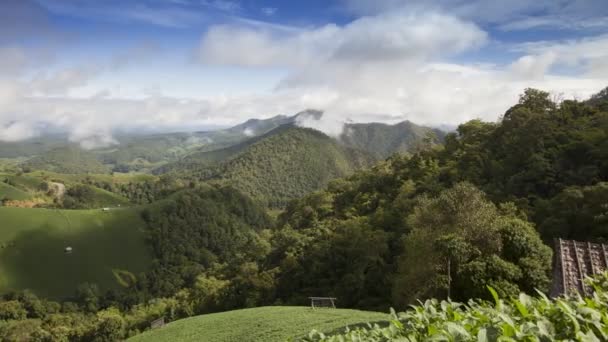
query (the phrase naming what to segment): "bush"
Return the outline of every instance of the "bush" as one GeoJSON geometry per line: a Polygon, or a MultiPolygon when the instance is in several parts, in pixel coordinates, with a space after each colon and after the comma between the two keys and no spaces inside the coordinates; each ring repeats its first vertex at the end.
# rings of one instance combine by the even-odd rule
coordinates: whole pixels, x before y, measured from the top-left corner
{"type": "Polygon", "coordinates": [[[489,288],[495,302],[471,300],[466,304],[449,301],[428,300],[409,310],[398,314],[393,311],[390,325],[386,327],[376,325],[345,331],[343,335],[327,336],[313,330],[305,341],[420,341],[424,340],[443,341],[553,341],[560,340],[593,341],[608,341],[608,273],[589,281],[595,292],[591,298],[583,298],[579,296],[558,298],[553,300],[540,293],[537,299],[522,293],[517,297],[502,300],[493,289],[489,288]]]}

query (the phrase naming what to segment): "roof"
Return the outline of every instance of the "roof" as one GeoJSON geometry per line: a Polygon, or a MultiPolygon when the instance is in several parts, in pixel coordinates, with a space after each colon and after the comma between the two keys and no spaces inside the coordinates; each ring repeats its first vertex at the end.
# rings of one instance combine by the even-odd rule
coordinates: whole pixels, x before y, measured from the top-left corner
{"type": "Polygon", "coordinates": [[[608,269],[608,244],[555,239],[555,258],[553,274],[553,285],[551,295],[555,297],[566,294],[577,294],[586,295],[591,293],[592,289],[585,285],[584,280],[586,278],[603,272],[608,269]]]}

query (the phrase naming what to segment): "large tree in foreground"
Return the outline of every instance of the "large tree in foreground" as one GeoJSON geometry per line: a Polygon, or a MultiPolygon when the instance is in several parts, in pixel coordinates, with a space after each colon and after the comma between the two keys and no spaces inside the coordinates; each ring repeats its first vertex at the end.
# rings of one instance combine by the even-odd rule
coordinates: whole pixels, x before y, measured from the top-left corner
{"type": "Polygon", "coordinates": [[[423,197],[408,218],[408,225],[412,228],[404,241],[404,252],[399,258],[399,270],[395,277],[393,292],[394,303],[398,305],[406,305],[418,299],[433,297],[446,297],[449,290],[451,298],[460,299],[487,297],[486,285],[490,285],[503,294],[516,294],[521,290],[531,291],[535,288],[546,290],[549,284],[549,273],[551,265],[551,250],[543,244],[538,234],[530,223],[520,216],[513,204],[507,204],[497,207],[487,199],[484,193],[468,183],[459,183],[434,198],[423,197]]]}

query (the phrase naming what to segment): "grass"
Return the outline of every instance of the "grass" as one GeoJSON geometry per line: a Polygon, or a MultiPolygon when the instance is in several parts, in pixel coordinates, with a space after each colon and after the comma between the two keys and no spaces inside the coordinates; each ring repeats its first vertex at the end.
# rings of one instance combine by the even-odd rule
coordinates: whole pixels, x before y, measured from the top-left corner
{"type": "Polygon", "coordinates": [[[29,175],[24,174],[20,175],[11,174],[5,173],[0,173],[0,180],[9,179],[14,185],[14,187],[24,191],[35,191],[39,186],[42,182],[42,179],[29,175]]]}
{"type": "Polygon", "coordinates": [[[122,270],[137,274],[147,269],[151,260],[151,254],[144,240],[143,223],[137,209],[123,209],[106,212],[99,210],[61,210],[0,207],[0,293],[15,290],[29,289],[38,295],[58,299],[73,295],[78,285],[87,282],[97,284],[102,291],[120,286],[115,275],[122,270]],[[63,252],[68,245],[74,249],[70,255],[63,252]]]}
{"type": "Polygon", "coordinates": [[[28,193],[5,183],[1,182],[0,183],[0,199],[5,198],[9,199],[10,200],[26,200],[31,198],[32,196],[28,193]]]}
{"type": "Polygon", "coordinates": [[[313,310],[308,307],[281,307],[277,306],[238,310],[226,312],[203,315],[175,321],[163,327],[133,337],[128,340],[132,342],[145,341],[173,341],[177,342],[198,341],[231,342],[262,341],[268,342],[277,341],[284,341],[290,338],[300,338],[305,336],[313,329],[325,332],[341,331],[347,326],[359,325],[369,322],[379,322],[389,320],[389,315],[382,313],[343,309],[321,309],[313,310]]]}
{"type": "Polygon", "coordinates": [[[117,194],[98,188],[92,187],[94,194],[94,199],[89,207],[94,207],[99,208],[106,207],[129,206],[130,204],[129,200],[126,198],[117,194]]]}

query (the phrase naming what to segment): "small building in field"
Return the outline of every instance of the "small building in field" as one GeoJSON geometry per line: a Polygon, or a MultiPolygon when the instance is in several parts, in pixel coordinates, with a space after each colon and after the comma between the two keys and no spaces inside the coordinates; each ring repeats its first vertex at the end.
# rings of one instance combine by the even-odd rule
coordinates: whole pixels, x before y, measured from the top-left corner
{"type": "Polygon", "coordinates": [[[555,243],[553,277],[553,284],[551,294],[552,298],[563,295],[573,295],[577,293],[581,295],[590,295],[592,291],[585,283],[585,279],[604,272],[608,269],[608,244],[600,243],[583,242],[571,240],[556,239],[555,243]]]}
{"type": "Polygon", "coordinates": [[[64,250],[66,254],[71,254],[73,250],[71,246],[66,246],[64,250]]]}

